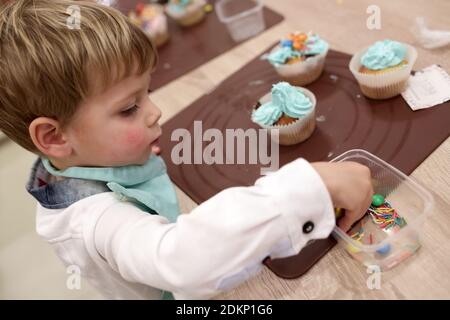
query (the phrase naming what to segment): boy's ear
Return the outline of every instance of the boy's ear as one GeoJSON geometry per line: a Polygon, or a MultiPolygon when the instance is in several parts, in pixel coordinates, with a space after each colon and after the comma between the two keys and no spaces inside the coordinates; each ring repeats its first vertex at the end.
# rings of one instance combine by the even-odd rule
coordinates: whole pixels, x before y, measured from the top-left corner
{"type": "Polygon", "coordinates": [[[35,146],[45,155],[49,157],[59,159],[67,157],[72,154],[72,149],[61,129],[60,123],[58,121],[51,118],[43,117],[39,117],[34,119],[29,126],[29,134],[35,146]]]}

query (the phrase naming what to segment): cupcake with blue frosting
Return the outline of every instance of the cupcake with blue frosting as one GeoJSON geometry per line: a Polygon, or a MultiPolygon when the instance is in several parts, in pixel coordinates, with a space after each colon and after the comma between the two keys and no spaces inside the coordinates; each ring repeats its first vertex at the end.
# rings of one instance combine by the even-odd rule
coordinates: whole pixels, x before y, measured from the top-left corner
{"type": "Polygon", "coordinates": [[[417,52],[414,47],[400,42],[389,40],[377,41],[377,42],[354,55],[350,62],[349,66],[351,71],[359,83],[362,93],[369,98],[378,99],[385,99],[393,97],[401,93],[405,87],[417,57],[417,52]]]}
{"type": "Polygon", "coordinates": [[[286,82],[280,82],[273,85],[271,92],[261,98],[254,107],[251,117],[252,121],[264,128],[268,130],[274,140],[277,136],[279,144],[284,145],[292,145],[303,141],[310,137],[315,128],[315,114],[316,98],[312,92],[304,88],[292,86],[286,82]]]}
{"type": "Polygon", "coordinates": [[[328,43],[316,34],[310,33],[295,32],[282,39],[278,45],[266,56],[266,58],[283,80],[297,86],[301,86],[309,84],[319,78],[324,68],[325,60],[329,47],[328,43]]]}
{"type": "Polygon", "coordinates": [[[206,4],[207,4],[205,0],[169,0],[169,1],[166,7],[166,13],[180,25],[185,27],[194,25],[202,21],[205,16],[205,12],[204,8],[206,4]]]}

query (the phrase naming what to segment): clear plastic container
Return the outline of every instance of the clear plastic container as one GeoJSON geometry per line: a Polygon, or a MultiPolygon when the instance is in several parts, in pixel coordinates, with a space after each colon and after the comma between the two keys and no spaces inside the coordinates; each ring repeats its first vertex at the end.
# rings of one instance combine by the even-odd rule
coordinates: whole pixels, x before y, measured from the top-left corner
{"type": "Polygon", "coordinates": [[[263,5],[261,0],[220,0],[215,3],[215,7],[219,20],[226,25],[229,32],[234,41],[238,42],[253,36],[257,34],[265,29],[265,24],[263,16],[263,5]]]}
{"type": "Polygon", "coordinates": [[[368,214],[359,222],[355,224],[347,234],[339,228],[335,227],[333,235],[341,246],[354,258],[367,266],[377,266],[382,270],[387,270],[395,266],[405,259],[413,255],[420,247],[420,236],[428,214],[434,209],[434,198],[427,190],[415,181],[384,161],[364,150],[354,149],[346,152],[332,160],[332,162],[353,161],[364,165],[370,168],[375,193],[383,195],[400,216],[406,220],[406,224],[402,227],[396,226],[386,231],[372,221],[372,217],[368,214]],[[358,241],[348,236],[359,232],[363,227],[363,237],[358,241]]]}

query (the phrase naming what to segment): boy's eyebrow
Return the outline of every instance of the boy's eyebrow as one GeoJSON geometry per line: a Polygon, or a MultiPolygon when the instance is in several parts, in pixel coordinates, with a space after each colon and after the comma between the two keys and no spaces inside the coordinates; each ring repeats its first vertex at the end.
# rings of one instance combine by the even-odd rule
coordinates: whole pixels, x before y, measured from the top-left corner
{"type": "MultiPolygon", "coordinates": [[[[117,105],[124,106],[122,105],[128,102],[128,101],[131,97],[136,95],[143,90],[141,87],[132,92],[124,98],[117,101],[117,105]]],[[[147,92],[149,92],[150,80],[148,84],[146,87],[147,92]]],[[[150,78],[149,80],[151,79],[151,75],[149,78],[150,78]]]]}
{"type": "Polygon", "coordinates": [[[136,95],[141,91],[142,91],[142,88],[140,88],[132,92],[122,99],[119,100],[115,103],[119,106],[122,106],[130,100],[130,98],[136,95]]]}

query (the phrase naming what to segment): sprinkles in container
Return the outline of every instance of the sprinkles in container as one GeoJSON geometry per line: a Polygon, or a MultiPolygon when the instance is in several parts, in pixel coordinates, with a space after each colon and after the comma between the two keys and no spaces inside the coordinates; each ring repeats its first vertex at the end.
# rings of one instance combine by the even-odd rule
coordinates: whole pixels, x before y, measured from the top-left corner
{"type": "Polygon", "coordinates": [[[434,199],[430,192],[413,179],[367,151],[358,149],[348,151],[332,160],[332,162],[351,161],[367,166],[371,170],[372,183],[375,193],[372,197],[372,203],[361,220],[352,226],[349,231],[345,232],[336,226],[332,234],[344,250],[353,258],[366,266],[376,266],[382,271],[389,270],[417,253],[421,246],[421,235],[434,206],[434,199]]]}

